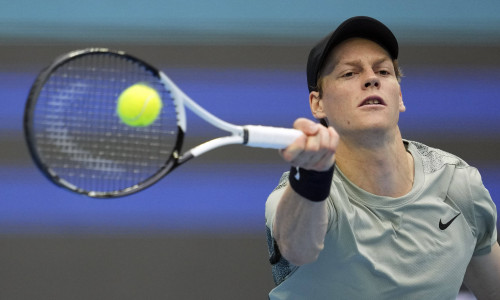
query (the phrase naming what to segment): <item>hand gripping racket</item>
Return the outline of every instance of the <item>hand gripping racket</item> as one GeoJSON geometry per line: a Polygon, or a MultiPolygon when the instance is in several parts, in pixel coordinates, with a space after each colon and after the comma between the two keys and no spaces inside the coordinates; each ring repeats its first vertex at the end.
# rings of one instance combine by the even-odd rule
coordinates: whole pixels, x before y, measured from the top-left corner
{"type": "Polygon", "coordinates": [[[299,130],[254,125],[238,126],[225,122],[207,111],[192,100],[163,73],[151,65],[133,56],[120,51],[91,48],[70,52],[60,57],[40,73],[30,91],[24,114],[24,132],[30,153],[38,168],[55,184],[77,193],[99,198],[117,197],[134,193],[152,185],[176,168],[193,158],[216,148],[231,144],[242,144],[247,146],[278,149],[286,147],[302,134],[299,130]],[[137,83],[145,83],[154,88],[162,98],[163,107],[158,118],[152,125],[145,127],[132,127],[121,122],[116,112],[117,99],[126,88],[137,83]],[[213,139],[181,153],[186,126],[185,107],[210,124],[231,134],[213,139]]]}

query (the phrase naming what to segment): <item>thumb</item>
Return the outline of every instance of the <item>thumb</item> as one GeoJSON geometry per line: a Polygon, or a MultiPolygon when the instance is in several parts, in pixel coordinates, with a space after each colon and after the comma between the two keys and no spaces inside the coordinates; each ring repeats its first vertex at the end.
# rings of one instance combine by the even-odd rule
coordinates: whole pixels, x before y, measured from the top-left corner
{"type": "Polygon", "coordinates": [[[304,118],[298,118],[294,123],[294,128],[300,130],[305,134],[309,136],[314,135],[319,131],[321,125],[311,120],[304,118]]]}

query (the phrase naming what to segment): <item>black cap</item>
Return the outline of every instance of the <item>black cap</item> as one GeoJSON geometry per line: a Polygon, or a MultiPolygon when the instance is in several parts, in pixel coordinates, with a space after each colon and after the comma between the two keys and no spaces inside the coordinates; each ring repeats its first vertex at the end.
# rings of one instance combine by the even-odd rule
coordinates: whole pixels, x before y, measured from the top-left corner
{"type": "Polygon", "coordinates": [[[307,79],[309,92],[314,91],[317,85],[317,79],[319,72],[323,66],[328,55],[332,49],[346,39],[354,37],[359,37],[371,40],[377,43],[387,50],[392,59],[397,59],[399,50],[398,43],[396,38],[389,28],[379,21],[370,17],[362,16],[357,16],[346,20],[334,31],[328,35],[312,48],[309,55],[307,65],[307,79]]]}

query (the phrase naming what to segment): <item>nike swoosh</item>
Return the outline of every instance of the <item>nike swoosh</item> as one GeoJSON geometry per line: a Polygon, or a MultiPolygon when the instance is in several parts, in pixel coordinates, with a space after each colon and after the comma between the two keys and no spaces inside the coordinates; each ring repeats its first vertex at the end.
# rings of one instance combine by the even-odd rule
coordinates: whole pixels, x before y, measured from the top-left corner
{"type": "Polygon", "coordinates": [[[449,221],[448,222],[443,224],[441,220],[440,218],[439,224],[439,228],[440,230],[444,230],[450,226],[451,224],[461,213],[458,214],[449,221]]]}

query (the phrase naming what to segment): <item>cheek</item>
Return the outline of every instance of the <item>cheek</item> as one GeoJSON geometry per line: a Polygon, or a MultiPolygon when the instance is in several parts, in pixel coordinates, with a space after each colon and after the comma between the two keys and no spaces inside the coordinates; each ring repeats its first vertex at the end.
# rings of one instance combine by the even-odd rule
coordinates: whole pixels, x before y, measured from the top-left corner
{"type": "Polygon", "coordinates": [[[335,126],[335,125],[344,127],[351,124],[350,120],[350,116],[352,113],[352,103],[356,101],[351,100],[353,97],[353,88],[346,86],[332,84],[329,82],[325,82],[325,87],[323,96],[324,102],[323,100],[324,111],[329,121],[330,125],[335,126]]]}
{"type": "Polygon", "coordinates": [[[350,118],[350,109],[345,101],[333,101],[333,99],[329,99],[328,104],[325,103],[325,113],[330,125],[334,127],[342,127],[351,125],[350,118]]]}

